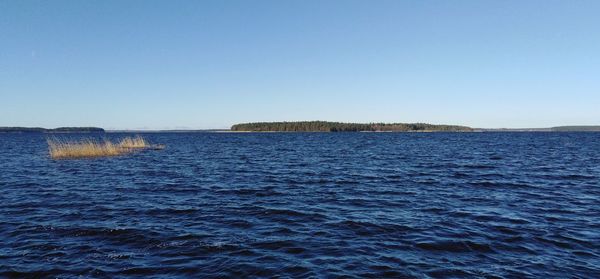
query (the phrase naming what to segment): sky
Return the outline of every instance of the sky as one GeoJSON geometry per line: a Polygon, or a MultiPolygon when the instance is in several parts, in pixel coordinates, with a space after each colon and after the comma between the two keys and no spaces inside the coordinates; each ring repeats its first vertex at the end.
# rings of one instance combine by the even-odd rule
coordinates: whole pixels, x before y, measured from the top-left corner
{"type": "Polygon", "coordinates": [[[312,120],[352,122],[420,122],[492,128],[505,127],[513,128],[600,124],[600,1],[562,0],[462,1],[406,0],[286,0],[120,1],[54,1],[0,0],[0,126],[33,126],[50,128],[64,126],[96,126],[108,129],[196,129],[225,128],[240,122],[312,120]]]}

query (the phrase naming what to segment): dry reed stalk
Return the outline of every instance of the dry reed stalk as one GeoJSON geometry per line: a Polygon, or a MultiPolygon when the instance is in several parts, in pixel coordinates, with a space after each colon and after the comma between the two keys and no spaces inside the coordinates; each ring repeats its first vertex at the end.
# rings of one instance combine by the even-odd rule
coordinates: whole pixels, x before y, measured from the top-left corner
{"type": "Polygon", "coordinates": [[[151,146],[141,137],[137,135],[135,138],[127,137],[123,139],[117,144],[115,144],[108,140],[101,142],[90,139],[84,139],[80,141],[68,141],[57,139],[48,139],[50,157],[54,159],[77,158],[95,157],[116,156],[130,152],[134,149],[146,148],[151,146]]]}
{"type": "Polygon", "coordinates": [[[149,146],[145,139],[140,136],[138,136],[131,138],[132,137],[127,137],[121,140],[119,144],[120,147],[127,148],[145,148],[149,146]]]}

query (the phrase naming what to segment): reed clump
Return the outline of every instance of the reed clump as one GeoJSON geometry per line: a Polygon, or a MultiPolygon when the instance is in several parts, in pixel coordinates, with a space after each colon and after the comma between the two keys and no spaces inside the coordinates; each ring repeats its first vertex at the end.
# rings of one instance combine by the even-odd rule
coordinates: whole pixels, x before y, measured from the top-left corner
{"type": "Polygon", "coordinates": [[[137,137],[127,137],[121,140],[119,144],[120,147],[125,148],[144,148],[149,147],[148,143],[144,138],[140,136],[135,136],[137,137]]]}
{"type": "Polygon", "coordinates": [[[140,149],[149,148],[156,149],[143,138],[139,136],[134,137],[128,137],[124,138],[117,143],[114,143],[107,139],[100,141],[89,139],[85,139],[78,141],[70,141],[58,139],[48,139],[49,153],[51,158],[56,159],[81,158],[103,157],[108,156],[115,156],[125,154],[131,152],[136,149],[140,149]]]}

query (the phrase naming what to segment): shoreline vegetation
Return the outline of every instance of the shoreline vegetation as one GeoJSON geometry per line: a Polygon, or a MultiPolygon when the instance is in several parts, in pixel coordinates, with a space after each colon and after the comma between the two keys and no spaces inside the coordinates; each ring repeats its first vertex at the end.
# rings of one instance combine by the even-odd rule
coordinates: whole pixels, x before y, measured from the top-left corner
{"type": "Polygon", "coordinates": [[[0,127],[0,133],[102,133],[106,131],[102,128],[94,127],[62,127],[51,129],[42,128],[38,127],[0,127]]]}
{"type": "Polygon", "coordinates": [[[236,124],[231,127],[231,131],[240,132],[470,132],[475,130],[467,126],[449,125],[441,125],[421,123],[349,123],[321,121],[299,121],[297,122],[260,122],[236,124]]]}
{"type": "Polygon", "coordinates": [[[453,125],[440,125],[421,123],[351,123],[320,121],[297,121],[295,122],[259,122],[235,124],[229,129],[201,129],[153,130],[106,130],[96,127],[63,127],[50,129],[35,127],[0,127],[0,134],[5,133],[44,133],[48,134],[61,133],[184,133],[197,132],[201,133],[212,132],[222,133],[235,132],[600,132],[600,125],[589,125],[559,126],[547,128],[473,128],[465,126],[453,125]]]}
{"type": "Polygon", "coordinates": [[[84,139],[77,141],[58,139],[57,138],[47,139],[49,150],[49,154],[52,159],[67,159],[86,158],[101,157],[116,156],[130,153],[137,150],[150,149],[163,149],[165,145],[155,145],[149,144],[142,136],[138,136],[134,137],[125,137],[115,144],[109,140],[99,141],[91,139],[84,139]]]}

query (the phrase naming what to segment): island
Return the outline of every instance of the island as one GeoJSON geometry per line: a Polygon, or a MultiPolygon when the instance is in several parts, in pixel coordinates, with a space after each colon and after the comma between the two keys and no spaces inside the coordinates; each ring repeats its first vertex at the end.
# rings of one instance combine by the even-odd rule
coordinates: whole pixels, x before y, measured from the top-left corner
{"type": "Polygon", "coordinates": [[[0,133],[87,133],[98,132],[102,133],[106,131],[102,128],[94,127],[62,127],[50,129],[43,128],[37,127],[0,127],[0,133]]]}
{"type": "Polygon", "coordinates": [[[474,130],[470,127],[454,125],[441,125],[421,123],[349,123],[321,121],[299,121],[295,122],[262,122],[235,124],[231,127],[231,131],[242,132],[469,132],[474,130]]]}

